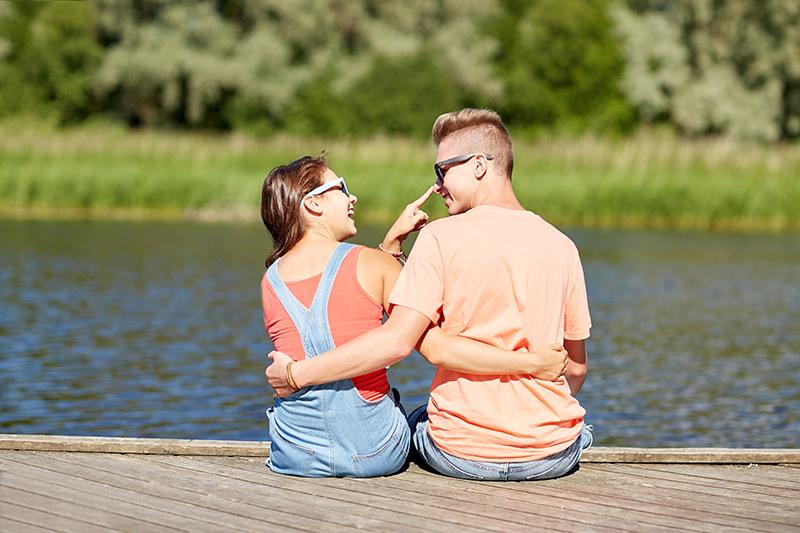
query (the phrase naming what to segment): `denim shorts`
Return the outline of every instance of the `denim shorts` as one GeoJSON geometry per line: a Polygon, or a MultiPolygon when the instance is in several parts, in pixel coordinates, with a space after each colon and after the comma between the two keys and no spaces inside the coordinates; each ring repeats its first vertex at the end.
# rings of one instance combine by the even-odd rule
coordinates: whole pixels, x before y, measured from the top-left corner
{"type": "Polygon", "coordinates": [[[548,457],[539,460],[519,463],[509,462],[504,463],[475,461],[454,456],[439,449],[429,436],[427,429],[428,421],[427,406],[423,405],[412,412],[408,418],[411,431],[412,445],[418,457],[432,469],[447,476],[478,481],[501,481],[542,480],[560,477],[574,469],[580,458],[582,451],[591,447],[593,440],[590,426],[584,425],[578,439],[567,448],[548,457]]]}

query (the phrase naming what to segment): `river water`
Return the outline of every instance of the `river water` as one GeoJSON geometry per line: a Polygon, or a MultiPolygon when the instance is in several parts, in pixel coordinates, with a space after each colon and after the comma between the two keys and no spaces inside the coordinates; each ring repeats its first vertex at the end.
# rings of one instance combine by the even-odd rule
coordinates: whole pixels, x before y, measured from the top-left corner
{"type": "MultiPolygon", "coordinates": [[[[183,438],[266,439],[265,409],[273,400],[263,377],[265,355],[270,349],[260,313],[259,286],[268,240],[259,225],[174,222],[71,221],[0,221],[0,432],[183,438]]],[[[591,372],[579,397],[595,427],[596,445],[612,446],[798,447],[800,436],[800,235],[735,235],[646,231],[564,230],[579,245],[587,279],[593,323],[589,348],[591,372]]],[[[390,379],[400,390],[407,409],[424,402],[433,370],[417,353],[390,369],[390,379]]],[[[353,241],[372,244],[380,240],[380,228],[364,228],[353,241]]]]}

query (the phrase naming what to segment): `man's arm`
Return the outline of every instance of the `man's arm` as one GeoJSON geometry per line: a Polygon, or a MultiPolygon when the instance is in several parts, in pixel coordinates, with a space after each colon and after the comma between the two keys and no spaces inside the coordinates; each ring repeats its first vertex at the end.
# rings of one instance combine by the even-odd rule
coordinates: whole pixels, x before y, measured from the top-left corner
{"type": "Polygon", "coordinates": [[[585,380],[588,370],[588,364],[587,355],[585,347],[585,340],[570,340],[564,339],[564,346],[568,352],[568,358],[565,376],[570,387],[572,396],[576,396],[580,390],[585,380]]]}
{"type": "MultiPolygon", "coordinates": [[[[332,382],[365,374],[398,362],[410,353],[421,336],[430,324],[430,320],[423,314],[407,307],[397,306],[384,324],[324,354],[293,363],[291,370],[295,382],[300,388],[312,385],[332,382]]],[[[269,381],[278,396],[284,396],[292,392],[286,379],[286,368],[292,359],[280,352],[273,352],[270,356],[275,362],[267,368],[266,374],[269,381]]]]}

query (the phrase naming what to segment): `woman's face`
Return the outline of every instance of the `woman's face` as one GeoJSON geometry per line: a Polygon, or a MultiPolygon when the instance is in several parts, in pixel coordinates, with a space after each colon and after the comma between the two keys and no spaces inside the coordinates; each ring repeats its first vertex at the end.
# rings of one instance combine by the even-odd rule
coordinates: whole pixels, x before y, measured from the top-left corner
{"type": "MultiPolygon", "coordinates": [[[[343,241],[355,235],[357,231],[354,218],[354,207],[357,200],[356,196],[344,193],[344,186],[340,183],[316,196],[321,208],[321,219],[332,231],[337,240],[343,241]]],[[[326,169],[320,185],[337,180],[338,176],[330,169],[326,169]]]]}

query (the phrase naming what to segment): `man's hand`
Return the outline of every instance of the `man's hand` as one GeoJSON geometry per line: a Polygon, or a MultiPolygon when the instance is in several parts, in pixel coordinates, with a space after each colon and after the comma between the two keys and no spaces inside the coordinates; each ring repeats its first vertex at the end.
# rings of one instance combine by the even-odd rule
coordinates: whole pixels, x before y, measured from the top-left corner
{"type": "Polygon", "coordinates": [[[273,351],[268,354],[268,358],[274,361],[265,369],[265,374],[269,383],[273,389],[276,397],[285,397],[296,391],[288,384],[287,377],[287,367],[292,360],[288,355],[278,351],[273,351]]]}
{"type": "Polygon", "coordinates": [[[568,362],[568,352],[561,344],[552,344],[548,346],[540,348],[531,354],[534,370],[530,373],[536,378],[551,381],[553,381],[565,374],[568,362]]]}
{"type": "Polygon", "coordinates": [[[401,245],[410,233],[420,230],[427,223],[428,217],[427,213],[421,210],[421,206],[426,202],[433,192],[433,186],[431,186],[418,198],[406,206],[398,218],[393,224],[387,233],[382,245],[385,250],[394,253],[402,251],[401,245]]]}

